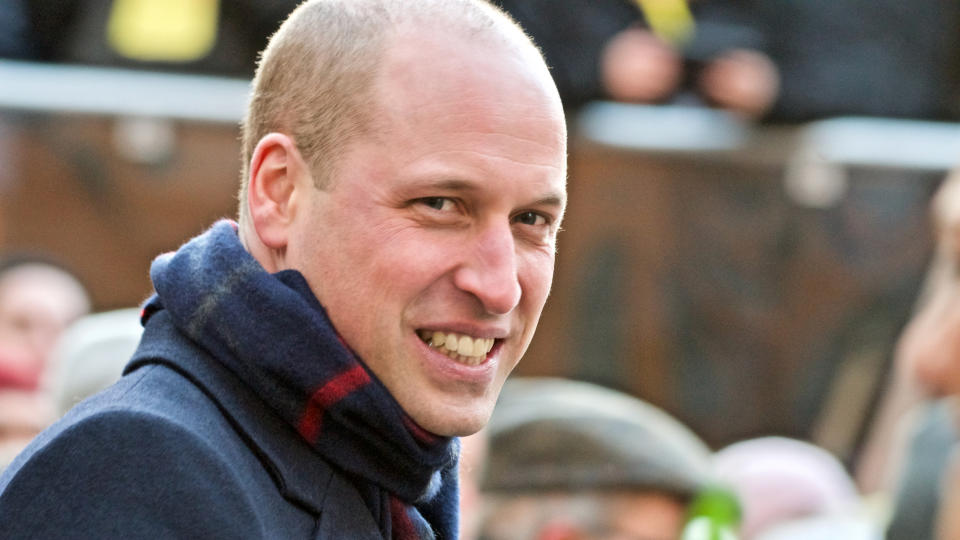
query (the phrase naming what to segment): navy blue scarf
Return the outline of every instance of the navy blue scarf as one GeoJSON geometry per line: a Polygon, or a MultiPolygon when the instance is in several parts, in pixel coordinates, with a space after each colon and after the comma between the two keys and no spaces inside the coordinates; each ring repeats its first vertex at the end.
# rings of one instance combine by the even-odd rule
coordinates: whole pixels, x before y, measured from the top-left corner
{"type": "Polygon", "coordinates": [[[420,428],[405,414],[386,388],[342,341],[301,274],[290,269],[270,275],[240,244],[235,223],[224,219],[171,254],[159,256],[150,269],[156,293],[144,306],[144,321],[159,309],[167,309],[178,329],[211,353],[248,385],[285,420],[290,423],[323,458],[365,484],[360,491],[370,498],[367,505],[376,509],[380,489],[390,495],[390,535],[394,538],[456,538],[458,493],[456,470],[458,446],[456,439],[435,436],[420,428]]]}

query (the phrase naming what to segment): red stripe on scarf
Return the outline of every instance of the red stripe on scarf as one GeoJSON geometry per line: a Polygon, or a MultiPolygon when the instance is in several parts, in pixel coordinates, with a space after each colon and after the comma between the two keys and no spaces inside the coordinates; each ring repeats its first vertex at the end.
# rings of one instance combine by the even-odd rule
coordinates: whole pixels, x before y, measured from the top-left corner
{"type": "Polygon", "coordinates": [[[414,525],[407,512],[407,506],[395,496],[390,496],[390,504],[392,531],[392,540],[419,540],[419,536],[414,525]]]}
{"type": "Polygon", "coordinates": [[[362,366],[358,365],[353,368],[338,375],[314,391],[307,403],[305,410],[299,422],[298,431],[308,441],[313,443],[320,434],[324,412],[330,407],[351,393],[370,382],[370,376],[362,366]]]}
{"type": "Polygon", "coordinates": [[[421,427],[413,420],[405,414],[403,416],[403,421],[405,426],[412,435],[422,444],[427,444],[429,445],[436,444],[439,439],[439,437],[421,427]]]}

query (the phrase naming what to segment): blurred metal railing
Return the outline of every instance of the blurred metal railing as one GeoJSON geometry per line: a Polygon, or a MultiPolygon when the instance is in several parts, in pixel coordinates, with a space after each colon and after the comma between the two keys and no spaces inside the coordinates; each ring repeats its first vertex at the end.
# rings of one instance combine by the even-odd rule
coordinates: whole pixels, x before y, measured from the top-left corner
{"type": "Polygon", "coordinates": [[[73,113],[118,116],[136,116],[236,124],[243,118],[250,88],[250,81],[240,79],[72,65],[35,63],[0,60],[0,109],[53,113],[73,113]]]}
{"type": "Polygon", "coordinates": [[[840,117],[816,121],[793,127],[756,127],[725,111],[692,106],[650,106],[597,101],[585,107],[574,120],[579,136],[592,143],[631,151],[698,155],[709,154],[726,154],[742,161],[763,160],[784,163],[788,167],[784,176],[787,191],[798,204],[816,207],[832,206],[846,191],[847,185],[843,167],[885,168],[914,171],[946,171],[960,164],[960,127],[958,123],[871,117],[840,117]]]}

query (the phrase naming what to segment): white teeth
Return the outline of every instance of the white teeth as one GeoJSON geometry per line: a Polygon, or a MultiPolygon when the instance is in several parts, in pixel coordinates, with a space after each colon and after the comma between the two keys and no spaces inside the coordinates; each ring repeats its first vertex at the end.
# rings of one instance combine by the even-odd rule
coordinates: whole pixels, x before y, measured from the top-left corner
{"type": "Polygon", "coordinates": [[[469,336],[451,333],[433,332],[421,332],[421,337],[424,341],[456,361],[469,365],[478,365],[483,362],[487,354],[492,348],[495,342],[493,338],[473,338],[469,336]]]}
{"type": "Polygon", "coordinates": [[[451,351],[456,352],[458,348],[458,339],[456,335],[452,333],[446,335],[444,345],[447,350],[451,351]]]}
{"type": "Polygon", "coordinates": [[[459,339],[459,343],[457,349],[457,351],[460,355],[469,357],[474,355],[474,340],[467,336],[461,336],[459,339]]]}

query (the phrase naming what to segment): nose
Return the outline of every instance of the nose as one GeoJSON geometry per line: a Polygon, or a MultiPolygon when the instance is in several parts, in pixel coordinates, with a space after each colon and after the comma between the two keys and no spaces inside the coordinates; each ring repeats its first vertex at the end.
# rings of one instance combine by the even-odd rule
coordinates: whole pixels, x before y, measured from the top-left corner
{"type": "Polygon", "coordinates": [[[455,271],[454,280],[456,287],[471,294],[479,300],[486,312],[497,315],[507,314],[517,306],[521,297],[515,240],[509,224],[487,226],[476,236],[476,240],[463,248],[469,250],[464,258],[464,263],[455,271]]]}

